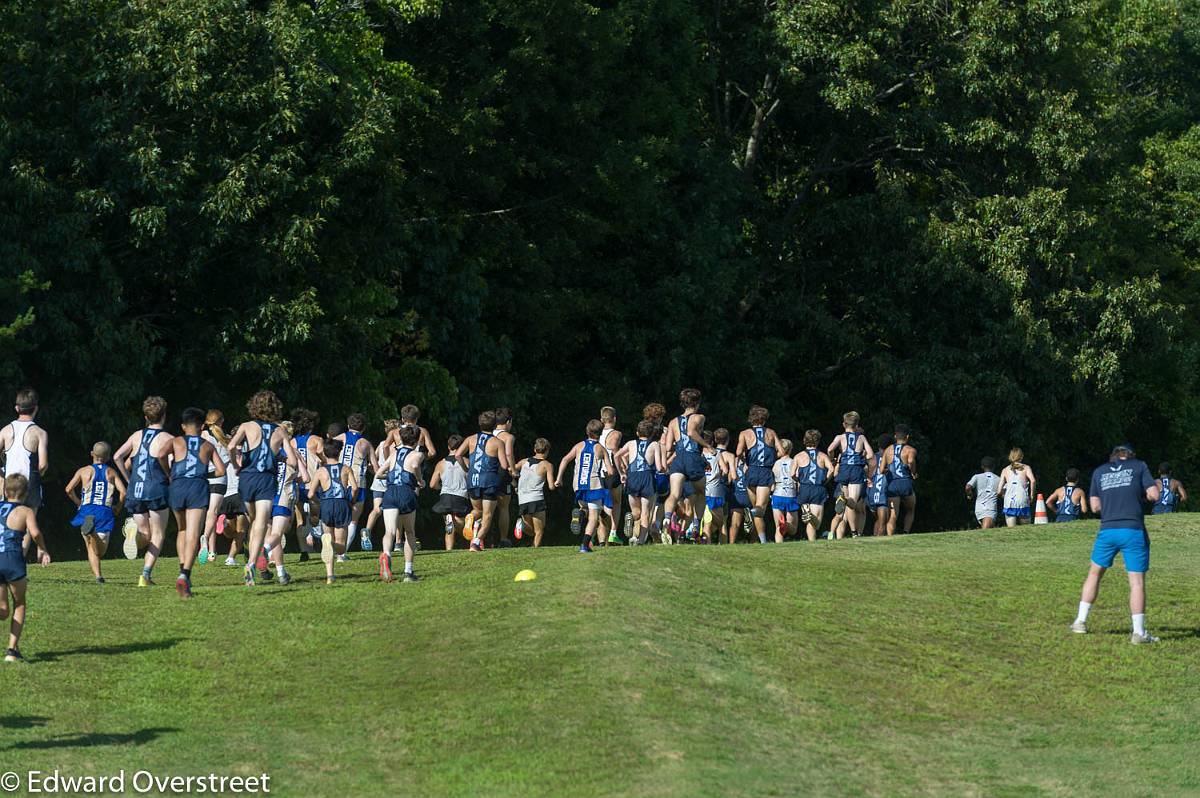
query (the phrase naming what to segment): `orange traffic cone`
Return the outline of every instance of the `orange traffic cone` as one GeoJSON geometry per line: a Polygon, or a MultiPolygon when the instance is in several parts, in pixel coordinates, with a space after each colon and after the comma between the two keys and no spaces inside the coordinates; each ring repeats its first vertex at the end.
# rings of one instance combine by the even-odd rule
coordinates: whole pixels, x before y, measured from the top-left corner
{"type": "Polygon", "coordinates": [[[1049,523],[1047,511],[1043,495],[1039,493],[1037,497],[1033,523],[1037,525],[1049,523]]]}

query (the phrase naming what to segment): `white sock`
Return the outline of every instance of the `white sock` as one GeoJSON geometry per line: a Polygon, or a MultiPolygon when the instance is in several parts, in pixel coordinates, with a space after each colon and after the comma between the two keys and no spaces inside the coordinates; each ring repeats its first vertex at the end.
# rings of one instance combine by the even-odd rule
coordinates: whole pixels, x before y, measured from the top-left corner
{"type": "Polygon", "coordinates": [[[354,523],[350,523],[348,527],[347,546],[348,550],[353,543],[357,534],[358,526],[354,523]]]}
{"type": "Polygon", "coordinates": [[[285,574],[285,569],[283,563],[276,566],[277,575],[282,578],[285,574]]]}
{"type": "Polygon", "coordinates": [[[1139,635],[1143,635],[1146,633],[1145,626],[1145,613],[1133,614],[1132,617],[1133,633],[1139,635]]]}
{"type": "Polygon", "coordinates": [[[413,573],[413,561],[406,561],[405,563],[404,570],[407,575],[413,573]]]}
{"type": "Polygon", "coordinates": [[[1076,623],[1085,623],[1086,621],[1092,605],[1091,603],[1081,601],[1079,604],[1078,614],[1076,619],[1076,623]]]}

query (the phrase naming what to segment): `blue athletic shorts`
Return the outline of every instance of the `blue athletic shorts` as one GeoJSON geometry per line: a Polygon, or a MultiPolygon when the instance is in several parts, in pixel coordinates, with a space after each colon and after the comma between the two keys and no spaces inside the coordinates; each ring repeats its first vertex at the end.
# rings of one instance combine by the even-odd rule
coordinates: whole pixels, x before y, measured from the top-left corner
{"type": "Polygon", "coordinates": [[[602,488],[591,490],[576,490],[574,495],[577,502],[589,505],[596,505],[596,508],[603,506],[606,498],[611,502],[611,497],[607,489],[602,488]]]}
{"type": "Polygon", "coordinates": [[[1149,553],[1150,545],[1148,535],[1144,529],[1119,528],[1101,529],[1095,542],[1091,556],[1092,563],[1107,569],[1112,566],[1117,552],[1121,552],[1127,572],[1144,573],[1149,569],[1149,553]]]}
{"type": "Polygon", "coordinates": [[[654,497],[656,493],[655,478],[655,472],[648,471],[628,472],[625,488],[626,496],[649,499],[654,497]]]}
{"type": "Polygon", "coordinates": [[[824,485],[802,484],[799,487],[798,501],[802,504],[823,505],[827,499],[828,493],[824,485]]]}
{"type": "Polygon", "coordinates": [[[741,491],[733,490],[729,497],[729,505],[731,509],[742,510],[749,509],[753,504],[751,497],[747,491],[741,491]]]}
{"type": "Polygon", "coordinates": [[[269,501],[273,502],[276,490],[276,477],[274,473],[245,470],[240,474],[239,487],[239,494],[247,505],[259,501],[269,501]]]}
{"type": "Polygon", "coordinates": [[[836,483],[841,485],[858,484],[862,484],[866,482],[864,467],[861,465],[840,465],[836,479],[836,483]]]}
{"type": "Polygon", "coordinates": [[[900,478],[894,477],[889,480],[886,493],[890,497],[905,497],[914,495],[914,486],[911,478],[900,478]]]}
{"type": "Polygon", "coordinates": [[[81,506],[71,522],[74,527],[81,527],[86,517],[91,516],[94,520],[93,533],[108,534],[113,531],[115,524],[115,517],[112,509],[107,506],[86,504],[81,506]]]}
{"type": "Polygon", "coordinates": [[[149,512],[165,510],[168,506],[168,501],[166,496],[159,496],[149,499],[139,499],[127,498],[125,504],[126,512],[130,515],[144,514],[149,512]]]}
{"type": "Polygon", "coordinates": [[[1017,517],[1030,517],[1030,509],[1027,505],[1026,507],[1016,508],[1004,508],[1004,516],[1017,517]]]}
{"type": "Polygon", "coordinates": [[[699,452],[682,451],[676,454],[671,466],[670,473],[683,474],[688,482],[695,482],[704,479],[706,465],[704,460],[699,452]]]}
{"type": "Polygon", "coordinates": [[[320,504],[320,519],[323,524],[335,528],[341,528],[349,525],[351,518],[350,505],[348,499],[325,499],[320,504]]]}
{"type": "Polygon", "coordinates": [[[1162,514],[1175,512],[1175,505],[1166,505],[1159,503],[1155,503],[1152,507],[1152,514],[1162,514]]]}
{"type": "Polygon", "coordinates": [[[173,480],[169,487],[169,505],[172,510],[177,511],[192,509],[207,509],[209,500],[208,486],[207,479],[203,477],[181,477],[173,480]]]}
{"type": "Polygon", "coordinates": [[[771,496],[771,503],[772,509],[779,512],[798,512],[800,508],[798,500],[794,497],[783,497],[771,496]]]}
{"type": "Polygon", "coordinates": [[[15,550],[0,552],[0,585],[17,582],[25,579],[27,575],[25,559],[21,549],[18,545],[15,550]]]}
{"type": "Polygon", "coordinates": [[[400,484],[395,484],[388,487],[384,493],[380,509],[387,510],[398,510],[401,515],[416,512],[418,504],[417,495],[411,486],[400,484]]]}
{"type": "Polygon", "coordinates": [[[711,510],[719,509],[725,507],[726,503],[726,498],[721,496],[706,496],[705,502],[707,507],[711,510]]]}
{"type": "Polygon", "coordinates": [[[752,490],[759,487],[773,487],[775,482],[774,474],[770,467],[757,465],[748,465],[745,475],[745,483],[748,489],[752,490]]]}
{"type": "Polygon", "coordinates": [[[292,509],[278,504],[272,506],[271,517],[290,517],[292,514],[292,509]]]}

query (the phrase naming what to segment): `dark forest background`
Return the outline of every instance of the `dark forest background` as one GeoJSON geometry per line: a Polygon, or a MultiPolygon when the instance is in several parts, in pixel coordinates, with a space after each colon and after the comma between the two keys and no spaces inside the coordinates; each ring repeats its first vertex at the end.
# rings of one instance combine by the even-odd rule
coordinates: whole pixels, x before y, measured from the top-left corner
{"type": "MultiPolygon", "coordinates": [[[[902,420],[913,427],[921,458],[919,529],[964,527],[972,518],[960,490],[982,456],[1020,445],[1049,493],[1069,464],[1091,469],[1118,439],[1130,439],[1151,465],[1170,457],[1185,481],[1200,449],[1195,300],[1200,284],[1200,5],[1190,0],[950,0],[769,2],[410,0],[7,0],[0,16],[0,386],[36,385],[52,440],[48,519],[67,519],[61,486],[96,438],[118,442],[140,423],[140,398],[160,392],[177,412],[188,404],[223,408],[232,426],[260,385],[322,413],[324,423],[362,409],[373,437],[402,403],[418,403],[436,438],[472,428],[478,410],[507,404],[516,411],[520,456],[543,434],[560,456],[604,403],[618,407],[627,434],[648,400],[674,407],[681,386],[701,387],[711,424],[740,430],[751,402],[766,404],[779,431],[794,437],[810,426],[832,436],[845,409],[859,409],[872,439],[902,420]]],[[[50,540],[76,543],[58,526],[50,540]]]]}

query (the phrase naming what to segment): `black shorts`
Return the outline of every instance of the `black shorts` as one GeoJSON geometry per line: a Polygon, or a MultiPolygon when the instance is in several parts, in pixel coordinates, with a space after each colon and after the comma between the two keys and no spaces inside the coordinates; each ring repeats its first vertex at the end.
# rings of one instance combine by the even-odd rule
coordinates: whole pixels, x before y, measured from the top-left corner
{"type": "Polygon", "coordinates": [[[472,499],[494,501],[497,499],[497,486],[492,485],[483,487],[468,488],[468,496],[472,499]]]}
{"type": "Polygon", "coordinates": [[[470,502],[466,497],[450,494],[441,494],[432,509],[434,513],[441,515],[450,514],[457,516],[464,516],[472,511],[472,506],[470,502]]]}
{"type": "Polygon", "coordinates": [[[520,504],[519,509],[520,515],[534,515],[538,513],[544,513],[547,508],[545,500],[538,500],[520,504]]]}
{"type": "Polygon", "coordinates": [[[144,514],[149,512],[166,510],[168,507],[168,500],[165,495],[146,499],[141,499],[127,498],[125,504],[126,512],[130,515],[144,514]]]}
{"type": "Polygon", "coordinates": [[[229,517],[234,517],[247,515],[245,503],[239,494],[234,494],[226,495],[222,501],[219,508],[219,514],[229,517]]]}
{"type": "Polygon", "coordinates": [[[214,483],[210,482],[208,491],[210,495],[219,495],[223,496],[225,493],[227,488],[227,484],[223,482],[219,483],[214,483]]]}
{"type": "Polygon", "coordinates": [[[602,486],[607,489],[612,490],[621,487],[621,481],[619,475],[615,474],[610,474],[602,478],[602,486]]]}

